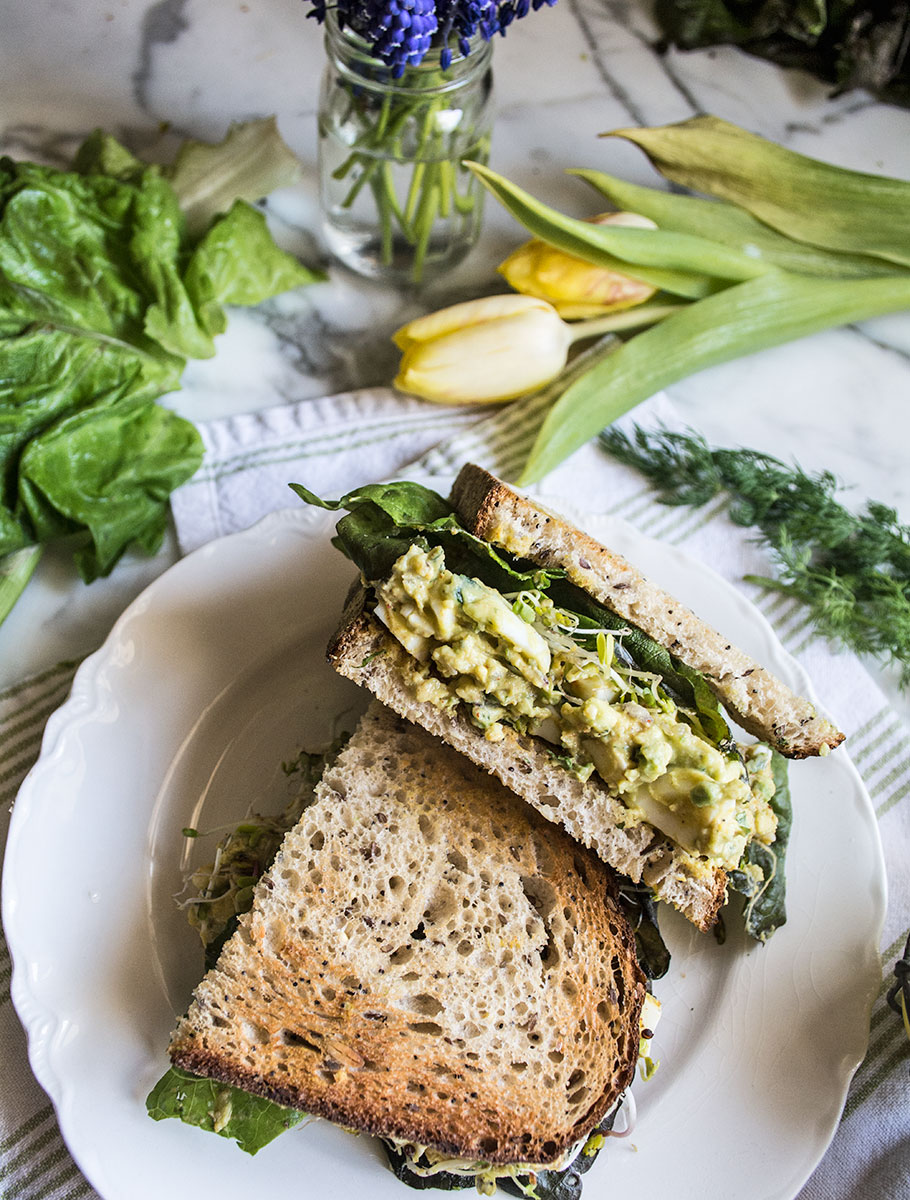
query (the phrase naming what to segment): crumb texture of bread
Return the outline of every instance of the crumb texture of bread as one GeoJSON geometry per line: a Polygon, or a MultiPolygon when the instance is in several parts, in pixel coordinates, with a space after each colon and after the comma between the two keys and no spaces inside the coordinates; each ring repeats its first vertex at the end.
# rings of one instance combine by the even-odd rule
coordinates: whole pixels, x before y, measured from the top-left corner
{"type": "Polygon", "coordinates": [[[198,988],[170,1043],[175,1064],[363,1132],[405,1139],[462,1158],[500,1163],[553,1161],[600,1121],[634,1076],[645,982],[634,956],[634,938],[617,904],[612,876],[597,857],[554,828],[455,751],[377,704],[372,706],[256,889],[254,906],[198,988]]]}
{"type": "Polygon", "coordinates": [[[844,735],[808,702],[666,592],[648,581],[629,561],[595,541],[565,519],[526,498],[480,467],[467,463],[457,477],[450,499],[463,522],[479,537],[537,565],[564,569],[569,580],[624,619],[633,623],[687,665],[700,672],[743,729],[771,745],[787,757],[800,758],[824,753],[842,743],[844,735]]]}
{"type": "Polygon", "coordinates": [[[648,824],[631,824],[627,808],[595,774],[583,782],[563,767],[541,740],[506,728],[503,740],[488,742],[460,707],[442,710],[431,703],[418,701],[403,680],[408,653],[365,608],[365,594],[354,597],[328,650],[329,660],[341,674],[371,691],[383,704],[448,743],[484,770],[492,774],[548,820],[564,828],[574,839],[591,849],[613,869],[637,882],[643,881],[703,931],[711,928],[726,897],[726,873],[696,861],[648,824]]]}

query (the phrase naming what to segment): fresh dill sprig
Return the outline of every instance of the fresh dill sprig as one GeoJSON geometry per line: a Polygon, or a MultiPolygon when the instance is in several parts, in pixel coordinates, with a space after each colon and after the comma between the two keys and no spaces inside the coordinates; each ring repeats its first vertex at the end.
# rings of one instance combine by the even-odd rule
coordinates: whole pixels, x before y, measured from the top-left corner
{"type": "Polygon", "coordinates": [[[872,500],[856,515],[836,500],[839,482],[828,470],[812,474],[756,450],[712,448],[694,431],[644,430],[638,426],[631,437],[611,427],[599,436],[604,449],[620,461],[639,470],[659,488],[659,500],[664,504],[701,506],[724,490],[730,495],[729,516],[736,524],[757,529],[776,566],[776,577],[746,576],[749,582],[793,596],[808,606],[817,633],[857,652],[881,658],[897,667],[899,687],[910,687],[910,527],[900,523],[894,509],[872,500]]]}

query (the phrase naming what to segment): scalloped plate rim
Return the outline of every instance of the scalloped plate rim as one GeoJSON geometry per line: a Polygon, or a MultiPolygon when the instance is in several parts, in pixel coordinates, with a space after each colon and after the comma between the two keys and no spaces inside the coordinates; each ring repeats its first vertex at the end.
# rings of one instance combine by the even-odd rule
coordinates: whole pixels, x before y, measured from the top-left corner
{"type": "MultiPolygon", "coordinates": [[[[15,858],[21,827],[33,817],[34,794],[64,751],[68,739],[79,737],[80,726],[98,713],[99,675],[114,654],[123,632],[135,618],[154,606],[158,592],[195,571],[200,560],[230,553],[247,541],[260,545],[293,533],[308,538],[322,535],[330,514],[289,507],[269,515],[247,529],[221,537],[192,552],[154,580],[120,616],[102,646],[84,660],[75,673],[70,698],[48,719],[38,759],[21,786],[12,816],[3,881],[3,915],[14,969],[11,985],[13,1003],[28,1034],[29,1056],[35,1074],[56,1105],[65,1139],[70,1131],[68,1118],[75,1082],[60,1077],[53,1049],[66,1024],[66,1017],[52,1010],[42,1001],[38,987],[27,971],[24,944],[28,941],[18,922],[15,858]]],[[[620,542],[629,540],[712,580],[761,636],[774,670],[815,700],[813,687],[803,667],[783,649],[767,619],[731,583],[678,547],[663,543],[642,533],[622,518],[606,513],[579,513],[576,506],[565,498],[544,496],[543,500],[585,525],[606,523],[621,531],[620,542]]],[[[794,1195],[821,1158],[835,1129],[850,1081],[865,1052],[869,1028],[857,1035],[852,1052],[841,1059],[839,1096],[833,1098],[824,1136],[816,1136],[814,1150],[803,1162],[787,1195],[794,1195]]],[[[884,916],[885,892],[883,859],[879,840],[875,927],[869,934],[876,959],[884,916]]],[[[876,840],[879,833],[867,792],[854,765],[845,752],[839,750],[837,760],[862,798],[876,840]]],[[[877,987],[869,962],[864,993],[857,1006],[868,1017],[877,987]]],[[[84,1147],[70,1147],[78,1163],[85,1159],[84,1147]]],[[[124,1192],[109,1200],[129,1200],[124,1192]]],[[[589,1176],[588,1195],[593,1191],[594,1180],[589,1176]]],[[[150,1135],[159,1127],[150,1124],[150,1135]]]]}

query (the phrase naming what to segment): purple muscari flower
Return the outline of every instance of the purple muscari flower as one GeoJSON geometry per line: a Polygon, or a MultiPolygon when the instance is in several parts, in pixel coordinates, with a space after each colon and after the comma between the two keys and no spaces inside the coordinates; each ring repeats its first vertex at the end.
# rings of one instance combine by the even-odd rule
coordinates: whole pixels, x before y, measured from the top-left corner
{"type": "Polygon", "coordinates": [[[446,66],[451,57],[450,39],[454,38],[460,52],[466,56],[470,51],[470,40],[478,31],[486,41],[497,31],[499,26],[496,0],[437,0],[437,12],[439,20],[439,39],[446,49],[446,66]]]}
{"type": "MultiPolygon", "coordinates": [[[[454,43],[462,55],[469,55],[471,39],[478,33],[487,41],[497,32],[504,36],[508,25],[545,5],[553,6],[558,0],[334,0],[340,27],[348,26],[368,41],[375,55],[389,66],[394,77],[400,76],[408,65],[418,65],[433,44],[440,46],[440,66],[446,70],[451,63],[454,43]]],[[[308,0],[311,6],[308,14],[322,23],[331,0],[308,0]]]]}
{"type": "MultiPolygon", "coordinates": [[[[408,65],[417,65],[429,49],[438,26],[434,0],[340,0],[337,7],[339,23],[349,26],[369,43],[374,54],[391,68],[393,76],[400,76],[408,65]]],[[[312,0],[314,6],[324,0],[312,0]]]]}

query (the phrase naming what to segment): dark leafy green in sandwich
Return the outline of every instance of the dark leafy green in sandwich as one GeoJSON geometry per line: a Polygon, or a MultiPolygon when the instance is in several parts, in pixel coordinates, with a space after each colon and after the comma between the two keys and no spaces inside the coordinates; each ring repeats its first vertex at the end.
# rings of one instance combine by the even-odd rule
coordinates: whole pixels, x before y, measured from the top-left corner
{"type": "Polygon", "coordinates": [[[497,1187],[511,1195],[539,1200],[581,1200],[582,1177],[593,1165],[613,1126],[621,1105],[617,1105],[585,1140],[582,1146],[574,1148],[566,1165],[561,1168],[544,1168],[530,1174],[519,1166],[510,1173],[504,1168],[497,1168],[479,1177],[464,1171],[458,1173],[446,1168],[445,1162],[433,1162],[421,1148],[409,1146],[399,1147],[387,1141],[383,1143],[390,1167],[399,1180],[415,1190],[435,1189],[448,1191],[461,1190],[470,1186],[482,1194],[493,1195],[497,1187]]]}
{"type": "Polygon", "coordinates": [[[217,1081],[203,1078],[172,1066],[158,1082],[147,1098],[146,1104],[148,1113],[155,1121],[175,1117],[186,1123],[234,1140],[242,1150],[252,1155],[256,1153],[280,1134],[300,1123],[306,1114],[217,1081]]]}
{"type": "Polygon", "coordinates": [[[768,800],[777,818],[777,831],[773,844],[767,846],[754,842],[748,843],[740,868],[727,877],[731,888],[745,897],[743,916],[746,931],[757,940],[764,942],[786,921],[786,905],[785,857],[792,824],[792,812],[788,777],[787,762],[780,754],[765,747],[759,749],[768,751],[773,782],[773,791],[768,800]]]}

